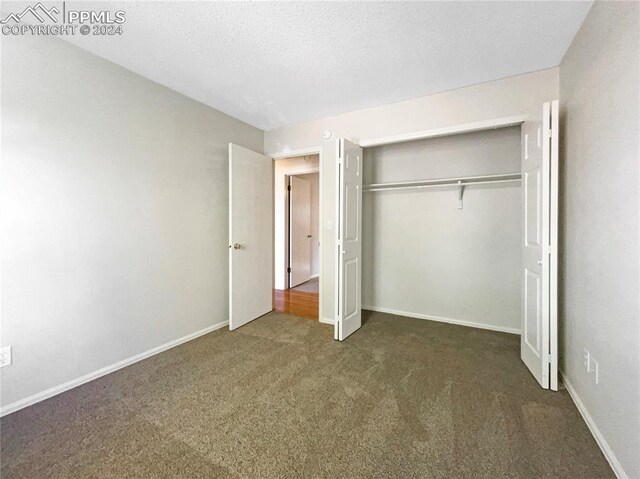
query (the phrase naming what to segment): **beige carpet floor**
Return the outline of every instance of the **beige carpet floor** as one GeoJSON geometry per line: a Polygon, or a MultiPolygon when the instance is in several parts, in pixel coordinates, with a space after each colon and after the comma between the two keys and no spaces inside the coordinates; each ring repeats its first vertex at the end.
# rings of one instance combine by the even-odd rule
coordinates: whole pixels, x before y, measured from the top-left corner
{"type": "Polygon", "coordinates": [[[356,478],[610,478],[614,476],[566,391],[554,393],[541,390],[519,359],[519,342],[517,336],[370,312],[362,329],[342,344],[332,340],[331,326],[272,312],[234,332],[220,330],[1,419],[1,478],[356,478]]]}

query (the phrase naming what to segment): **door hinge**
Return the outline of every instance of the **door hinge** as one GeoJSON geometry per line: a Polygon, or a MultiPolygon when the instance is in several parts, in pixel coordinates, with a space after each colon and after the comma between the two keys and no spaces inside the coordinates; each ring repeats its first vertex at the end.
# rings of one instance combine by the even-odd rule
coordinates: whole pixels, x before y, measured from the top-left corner
{"type": "Polygon", "coordinates": [[[288,191],[291,191],[291,185],[288,185],[287,188],[288,191]]]}
{"type": "Polygon", "coordinates": [[[553,134],[551,129],[550,128],[547,132],[547,136],[550,138],[551,138],[553,134]]]}
{"type": "Polygon", "coordinates": [[[287,269],[287,273],[291,273],[291,267],[288,267],[287,269]]]}

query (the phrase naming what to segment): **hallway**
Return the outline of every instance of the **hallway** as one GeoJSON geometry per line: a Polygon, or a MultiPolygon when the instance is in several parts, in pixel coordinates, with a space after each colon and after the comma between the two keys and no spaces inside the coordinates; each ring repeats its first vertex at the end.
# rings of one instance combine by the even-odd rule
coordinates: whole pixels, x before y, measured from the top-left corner
{"type": "Polygon", "coordinates": [[[319,300],[319,282],[318,278],[314,278],[293,288],[286,290],[273,290],[273,304],[276,311],[307,319],[318,320],[319,314],[319,310],[318,306],[319,300]]]}
{"type": "Polygon", "coordinates": [[[319,277],[315,277],[299,285],[292,288],[293,290],[297,291],[313,293],[319,294],[319,277]]]}

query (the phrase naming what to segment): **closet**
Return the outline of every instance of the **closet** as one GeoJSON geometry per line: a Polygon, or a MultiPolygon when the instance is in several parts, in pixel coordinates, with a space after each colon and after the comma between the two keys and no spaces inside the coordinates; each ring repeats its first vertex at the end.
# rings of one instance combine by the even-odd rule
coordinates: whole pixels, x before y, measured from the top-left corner
{"type": "Polygon", "coordinates": [[[522,359],[543,388],[557,389],[557,322],[556,289],[558,104],[554,102],[542,105],[540,117],[513,122],[498,122],[486,128],[459,127],[452,135],[430,135],[406,141],[373,143],[365,148],[343,139],[338,140],[337,316],[335,338],[343,340],[360,327],[362,309],[520,334],[522,359]]]}
{"type": "Polygon", "coordinates": [[[522,214],[520,175],[520,126],[381,146],[364,149],[363,173],[362,302],[364,309],[512,332],[520,331],[520,235],[522,214]]]}

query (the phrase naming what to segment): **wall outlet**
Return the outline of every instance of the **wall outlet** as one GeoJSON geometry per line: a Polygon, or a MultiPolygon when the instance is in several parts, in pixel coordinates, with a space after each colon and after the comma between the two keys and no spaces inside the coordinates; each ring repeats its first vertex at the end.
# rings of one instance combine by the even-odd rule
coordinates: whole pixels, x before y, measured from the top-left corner
{"type": "Polygon", "coordinates": [[[598,384],[599,382],[599,365],[597,361],[591,357],[590,370],[590,372],[593,372],[594,374],[595,383],[598,384]]]}
{"type": "Polygon", "coordinates": [[[583,365],[586,371],[590,373],[590,367],[591,359],[590,354],[588,350],[584,349],[583,352],[583,365]]]}
{"type": "Polygon", "coordinates": [[[12,361],[12,359],[11,346],[8,346],[0,348],[0,367],[11,365],[12,361]]]}
{"type": "Polygon", "coordinates": [[[589,352],[588,350],[584,349],[583,352],[583,365],[587,373],[594,373],[595,384],[599,384],[599,365],[597,361],[589,352]]]}

